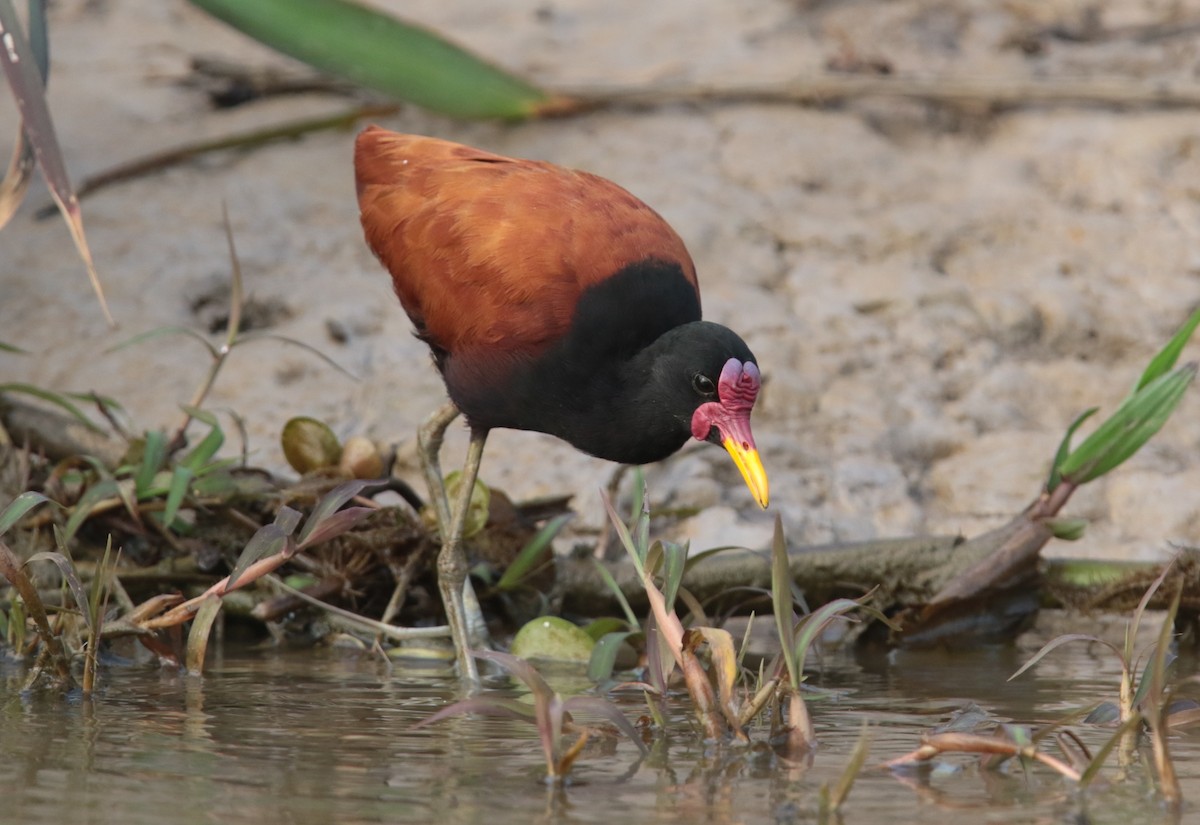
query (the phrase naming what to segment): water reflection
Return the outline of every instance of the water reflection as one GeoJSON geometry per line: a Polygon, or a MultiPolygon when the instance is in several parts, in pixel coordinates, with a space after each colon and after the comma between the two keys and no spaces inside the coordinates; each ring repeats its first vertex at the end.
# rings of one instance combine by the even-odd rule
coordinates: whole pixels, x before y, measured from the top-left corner
{"type": "MultiPolygon", "coordinates": [[[[456,697],[454,683],[386,672],[374,662],[334,653],[246,652],[218,659],[203,679],[148,667],[107,671],[96,700],[19,694],[20,673],[0,665],[0,783],[0,821],[30,823],[88,822],[355,823],[384,822],[589,823],[683,821],[702,823],[815,821],[820,787],[836,780],[866,719],[872,726],[871,767],[915,748],[921,735],[972,701],[988,721],[1045,721],[1111,696],[1116,684],[1115,664],[1081,647],[1011,684],[1005,681],[1025,655],[987,650],[967,656],[911,655],[875,660],[835,659],[815,682],[838,693],[811,706],[822,744],[811,765],[781,763],[761,741],[746,750],[704,745],[683,715],[644,759],[630,742],[593,742],[580,758],[568,788],[548,788],[542,780],[544,764],[533,728],[510,720],[459,718],[416,730],[411,726],[456,697]]],[[[1043,769],[979,771],[971,757],[948,757],[936,766],[897,774],[870,768],[858,779],[844,821],[959,822],[972,811],[989,822],[1157,822],[1147,776],[1139,768],[1131,781],[1093,792],[1089,811],[1070,785],[1043,769]]],[[[1179,734],[1172,743],[1187,798],[1200,805],[1200,736],[1179,734]]],[[[1078,729],[1093,749],[1108,736],[1104,729],[1078,729]]],[[[631,717],[641,714],[638,696],[617,699],[631,717]]]]}

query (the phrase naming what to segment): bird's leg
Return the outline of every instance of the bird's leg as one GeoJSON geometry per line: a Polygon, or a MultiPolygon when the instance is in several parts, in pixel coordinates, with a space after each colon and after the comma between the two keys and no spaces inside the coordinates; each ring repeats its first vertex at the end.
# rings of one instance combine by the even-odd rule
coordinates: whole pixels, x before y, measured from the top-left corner
{"type": "Polygon", "coordinates": [[[470,605],[476,613],[479,608],[467,574],[467,564],[463,548],[463,531],[488,431],[473,429],[464,468],[460,477],[459,495],[447,528],[443,533],[443,544],[438,557],[438,580],[456,651],[460,677],[473,684],[479,683],[477,667],[471,652],[471,636],[467,610],[470,605]]]}
{"type": "Polygon", "coordinates": [[[467,575],[467,564],[462,545],[463,532],[471,495],[478,473],[486,432],[473,432],[461,481],[460,494],[456,510],[451,512],[440,467],[439,455],[447,428],[460,413],[454,403],[447,403],[428,418],[418,431],[419,455],[443,542],[438,558],[438,573],[439,587],[455,647],[460,676],[475,685],[479,681],[476,663],[470,652],[472,644],[471,617],[477,626],[485,627],[478,603],[467,575]]]}
{"type": "Polygon", "coordinates": [[[459,414],[459,410],[451,401],[432,414],[418,430],[419,456],[441,535],[446,537],[450,518],[448,503],[443,479],[440,468],[439,455],[447,428],[459,414]]]}

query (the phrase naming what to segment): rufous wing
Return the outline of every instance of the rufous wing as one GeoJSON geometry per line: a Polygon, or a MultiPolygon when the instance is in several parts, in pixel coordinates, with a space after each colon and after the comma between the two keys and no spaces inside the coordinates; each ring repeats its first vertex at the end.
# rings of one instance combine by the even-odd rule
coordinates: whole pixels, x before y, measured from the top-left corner
{"type": "Polygon", "coordinates": [[[695,268],[681,239],[657,213],[622,188],[602,178],[540,162],[507,158],[448,141],[396,133],[372,126],[358,136],[355,149],[355,173],[361,220],[368,244],[392,276],[398,297],[423,338],[450,354],[479,348],[537,353],[565,334],[581,292],[630,264],[650,258],[677,263],[695,287],[695,268]]]}

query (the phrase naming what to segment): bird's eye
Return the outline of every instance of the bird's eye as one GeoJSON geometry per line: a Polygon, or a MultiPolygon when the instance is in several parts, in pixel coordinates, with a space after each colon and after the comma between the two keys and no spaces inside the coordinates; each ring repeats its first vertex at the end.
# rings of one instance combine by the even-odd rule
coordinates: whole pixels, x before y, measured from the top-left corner
{"type": "Polygon", "coordinates": [[[710,397],[715,394],[715,386],[712,380],[706,376],[699,373],[693,376],[692,383],[693,387],[699,394],[710,397]]]}

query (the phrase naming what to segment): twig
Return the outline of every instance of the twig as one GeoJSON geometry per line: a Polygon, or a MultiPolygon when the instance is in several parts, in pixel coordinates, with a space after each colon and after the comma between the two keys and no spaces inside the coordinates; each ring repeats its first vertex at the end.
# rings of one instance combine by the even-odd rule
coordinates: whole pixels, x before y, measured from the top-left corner
{"type": "Polygon", "coordinates": [[[1039,761],[1071,780],[1078,782],[1081,775],[1076,769],[1059,759],[1039,751],[1033,745],[1021,745],[1010,740],[964,733],[943,733],[926,736],[918,749],[885,763],[884,767],[893,768],[916,762],[926,762],[941,754],[953,752],[1014,757],[1039,761]]]}
{"type": "Polygon", "coordinates": [[[301,591],[288,585],[275,576],[268,576],[267,580],[287,593],[311,604],[352,625],[366,630],[371,633],[397,641],[430,638],[442,638],[450,636],[450,629],[447,625],[415,628],[405,628],[383,623],[316,599],[301,591]]]}
{"type": "Polygon", "coordinates": [[[945,77],[854,75],[827,73],[771,84],[719,84],[663,86],[640,89],[589,87],[559,90],[575,103],[552,114],[564,115],[610,107],[652,108],[672,103],[695,102],[725,105],[751,103],[815,105],[869,97],[908,98],[943,104],[1012,108],[1057,105],[1139,107],[1200,107],[1200,84],[1166,82],[1149,83],[1117,78],[1063,78],[1051,80],[1001,79],[986,77],[945,77]]]}
{"type": "Polygon", "coordinates": [[[99,459],[110,469],[118,466],[128,447],[122,440],[84,426],[79,420],[46,407],[25,402],[13,396],[0,393],[0,425],[7,430],[12,441],[17,444],[29,444],[35,452],[41,452],[55,461],[82,455],[90,455],[99,459]]]}
{"type": "MultiPolygon", "coordinates": [[[[398,104],[373,103],[356,107],[337,114],[296,120],[276,125],[239,132],[221,137],[198,141],[122,163],[84,179],[75,193],[80,199],[115,184],[162,171],[211,152],[237,148],[252,148],[277,141],[291,139],[314,132],[346,128],[365,118],[381,117],[395,113],[400,109],[398,104]]],[[[42,219],[54,215],[56,207],[49,205],[38,210],[35,217],[42,219]]]]}

